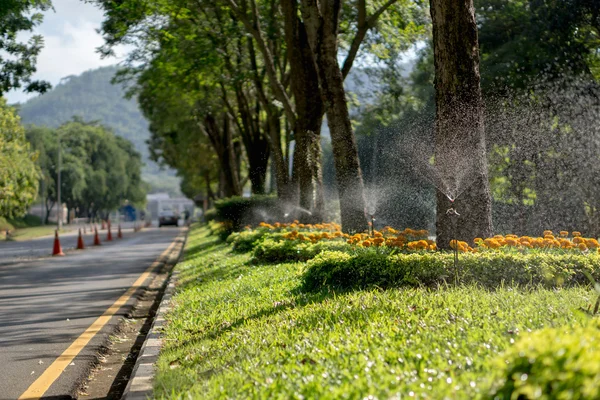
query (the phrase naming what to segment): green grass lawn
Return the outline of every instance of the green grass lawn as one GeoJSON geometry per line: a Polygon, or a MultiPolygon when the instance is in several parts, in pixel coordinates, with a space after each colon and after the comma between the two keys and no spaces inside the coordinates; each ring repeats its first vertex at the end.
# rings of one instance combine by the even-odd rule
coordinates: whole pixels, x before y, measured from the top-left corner
{"type": "Polygon", "coordinates": [[[0,216],[0,239],[2,240],[6,239],[6,230],[10,231],[10,235],[9,240],[21,241],[54,234],[57,225],[42,225],[42,220],[38,217],[30,215],[23,216],[25,217],[14,219],[7,219],[0,216]]]}
{"type": "Polygon", "coordinates": [[[56,229],[56,225],[44,225],[46,226],[41,226],[22,228],[17,229],[11,232],[10,240],[21,241],[28,240],[44,236],[53,235],[56,229]]]}
{"type": "Polygon", "coordinates": [[[204,228],[197,227],[190,233],[185,260],[177,266],[180,272],[180,285],[165,330],[165,345],[159,359],[155,389],[157,398],[207,399],[216,398],[300,399],[375,398],[461,399],[484,398],[488,395],[492,381],[503,364],[501,353],[523,334],[545,327],[586,325],[588,317],[577,309],[596,301],[594,291],[581,288],[554,290],[540,289],[499,288],[492,291],[474,286],[431,289],[393,289],[382,291],[376,289],[338,293],[324,291],[314,294],[302,293],[299,287],[303,263],[252,265],[249,254],[232,254],[229,245],[221,243],[204,228]]]}

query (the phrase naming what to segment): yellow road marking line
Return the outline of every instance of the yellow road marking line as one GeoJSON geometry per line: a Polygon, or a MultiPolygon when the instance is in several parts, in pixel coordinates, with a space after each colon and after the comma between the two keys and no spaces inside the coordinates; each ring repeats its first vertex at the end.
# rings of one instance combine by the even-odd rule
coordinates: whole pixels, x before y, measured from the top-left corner
{"type": "Polygon", "coordinates": [[[144,282],[152,271],[161,263],[161,259],[170,252],[175,245],[179,242],[179,234],[169,246],[147,270],[143,273],[140,276],[128,290],[117,300],[99,317],[60,355],[24,393],[20,396],[18,400],[31,400],[40,399],[49,388],[59,377],[66,368],[72,361],[90,341],[110,320],[144,282]]]}

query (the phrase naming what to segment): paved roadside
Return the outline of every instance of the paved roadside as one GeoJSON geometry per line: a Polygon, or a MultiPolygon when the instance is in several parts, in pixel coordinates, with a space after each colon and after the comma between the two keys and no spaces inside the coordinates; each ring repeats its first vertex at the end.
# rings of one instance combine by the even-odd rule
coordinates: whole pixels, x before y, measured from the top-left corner
{"type": "MultiPolygon", "coordinates": [[[[125,238],[110,245],[73,253],[66,257],[41,259],[25,263],[6,265],[0,268],[0,399],[18,399],[76,339],[87,329],[136,282],[140,276],[174,240],[181,229],[168,229],[148,229],[125,238]]],[[[98,349],[126,311],[126,307],[121,307],[107,322],[50,386],[45,395],[57,398],[69,398],[74,395],[79,382],[87,376],[98,349]]],[[[126,304],[130,306],[134,299],[129,299],[126,304]]]]}
{"type": "MultiPolygon", "coordinates": [[[[54,235],[23,241],[0,241],[0,265],[11,264],[17,262],[27,261],[38,258],[50,256],[52,252],[54,241],[54,235]]],[[[70,232],[60,233],[60,239],[61,245],[64,251],[76,249],[78,236],[78,229],[70,232]]],[[[84,242],[86,246],[92,246],[94,234],[90,231],[89,226],[84,235],[84,242]]],[[[132,224],[128,224],[123,226],[122,234],[131,236],[133,232],[132,224]]],[[[99,236],[103,244],[110,244],[113,242],[106,242],[107,230],[100,230],[99,236]]],[[[115,241],[117,234],[117,229],[114,225],[111,232],[115,241]]]]}

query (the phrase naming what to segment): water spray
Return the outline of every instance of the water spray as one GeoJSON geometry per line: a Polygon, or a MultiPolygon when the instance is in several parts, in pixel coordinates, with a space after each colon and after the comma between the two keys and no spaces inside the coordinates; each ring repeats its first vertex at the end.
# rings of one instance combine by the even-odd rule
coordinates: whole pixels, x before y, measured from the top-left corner
{"type": "MultiPolygon", "coordinates": [[[[446,215],[448,215],[451,217],[453,230],[454,244],[454,257],[455,279],[455,283],[458,283],[459,272],[458,269],[459,268],[458,261],[458,251],[457,226],[457,220],[460,215],[455,208],[451,207],[446,211],[446,215]]],[[[449,198],[452,204],[454,203],[454,199],[449,198]]]]}

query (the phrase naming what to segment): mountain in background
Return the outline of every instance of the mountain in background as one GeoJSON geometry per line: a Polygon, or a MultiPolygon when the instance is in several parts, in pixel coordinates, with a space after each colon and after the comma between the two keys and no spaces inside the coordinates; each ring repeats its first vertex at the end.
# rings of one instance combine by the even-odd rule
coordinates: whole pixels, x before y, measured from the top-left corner
{"type": "Polygon", "coordinates": [[[131,141],[140,153],[145,164],[143,171],[144,180],[151,185],[151,192],[168,192],[174,195],[180,195],[179,180],[173,170],[163,170],[155,163],[149,160],[149,153],[146,142],[149,138],[148,123],[143,116],[135,99],[125,99],[123,86],[111,84],[111,80],[117,71],[117,67],[113,66],[87,71],[78,76],[71,75],[62,79],[60,83],[47,93],[31,99],[22,104],[18,105],[20,115],[24,124],[44,125],[55,128],[77,116],[81,117],[86,121],[97,121],[113,129],[116,134],[131,141]]]}

